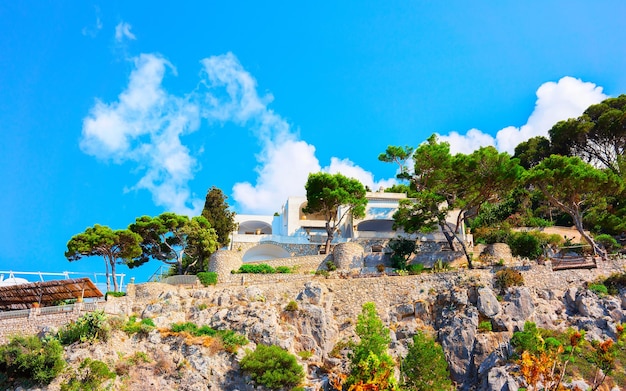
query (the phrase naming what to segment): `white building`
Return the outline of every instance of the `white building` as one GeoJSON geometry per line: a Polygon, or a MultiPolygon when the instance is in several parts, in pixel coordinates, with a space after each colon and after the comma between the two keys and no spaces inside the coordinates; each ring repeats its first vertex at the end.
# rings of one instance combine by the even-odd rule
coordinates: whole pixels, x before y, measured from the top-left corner
{"type": "MultiPolygon", "coordinates": [[[[306,206],[306,196],[294,196],[288,198],[281,211],[273,216],[257,215],[235,215],[239,230],[231,235],[231,249],[244,251],[243,262],[290,257],[300,255],[311,255],[320,253],[326,240],[325,220],[323,216],[303,213],[302,209],[306,206]]],[[[365,194],[368,200],[364,219],[353,219],[351,215],[344,216],[333,239],[333,244],[354,241],[359,242],[368,251],[381,251],[389,240],[398,236],[409,236],[402,231],[393,229],[393,214],[397,210],[400,200],[407,198],[404,193],[369,192],[365,194]]],[[[411,235],[422,241],[446,241],[441,233],[411,235]]],[[[457,215],[452,213],[448,218],[448,223],[454,225],[457,215]]],[[[346,212],[348,208],[339,208],[338,219],[346,212]]]]}

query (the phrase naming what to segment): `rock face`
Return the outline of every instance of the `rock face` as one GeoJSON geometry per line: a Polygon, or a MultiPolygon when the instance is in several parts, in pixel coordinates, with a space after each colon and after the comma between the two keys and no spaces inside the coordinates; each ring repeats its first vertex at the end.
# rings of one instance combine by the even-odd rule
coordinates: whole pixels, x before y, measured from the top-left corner
{"type": "MultiPolygon", "coordinates": [[[[415,333],[420,329],[431,333],[442,346],[458,390],[513,391],[525,385],[515,372],[520,370],[508,361],[512,350],[509,342],[513,332],[522,329],[526,321],[534,321],[541,327],[563,330],[570,326],[587,330],[587,337],[597,339],[615,338],[618,324],[626,321],[626,295],[601,298],[585,288],[582,277],[570,273],[554,274],[551,279],[564,278],[571,280],[572,287],[562,284],[550,285],[524,270],[526,286],[510,288],[499,297],[492,288],[493,270],[470,271],[390,277],[346,278],[345,274],[335,273],[328,279],[303,275],[275,276],[281,281],[246,285],[228,284],[205,288],[184,288],[161,284],[142,284],[134,287],[132,297],[124,298],[124,306],[108,305],[104,308],[112,315],[135,315],[142,318],[151,318],[157,326],[167,330],[174,322],[192,322],[199,326],[206,325],[219,330],[233,330],[246,336],[251,343],[245,347],[252,349],[259,344],[277,345],[295,354],[306,352],[299,361],[307,374],[306,389],[311,391],[326,387],[328,373],[346,373],[349,350],[341,345],[356,337],[355,327],[363,302],[374,302],[380,317],[391,330],[390,354],[396,358],[404,357],[415,333]],[[494,332],[482,332],[477,326],[486,321],[491,323],[494,332]]],[[[123,382],[119,376],[112,389],[209,390],[258,390],[240,370],[238,364],[245,350],[230,354],[209,343],[199,344],[190,339],[153,330],[146,335],[137,334],[131,337],[117,330],[108,342],[100,344],[78,344],[66,349],[66,359],[75,369],[86,356],[121,366],[124,358],[142,351],[152,361],[135,365],[123,382]]],[[[336,246],[342,268],[350,269],[362,261],[362,248],[351,246],[336,246]]],[[[229,271],[236,266],[237,258],[226,254],[218,255],[213,263],[229,271]]],[[[58,389],[61,379],[50,385],[50,391],[58,389]]],[[[587,273],[586,278],[591,280],[596,277],[587,273]]]]}

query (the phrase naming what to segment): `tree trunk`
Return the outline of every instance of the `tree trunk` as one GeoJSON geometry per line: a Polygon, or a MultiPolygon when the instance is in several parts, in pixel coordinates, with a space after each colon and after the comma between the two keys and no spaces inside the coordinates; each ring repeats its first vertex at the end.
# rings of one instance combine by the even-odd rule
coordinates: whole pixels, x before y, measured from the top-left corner
{"type": "Polygon", "coordinates": [[[110,282],[109,265],[109,261],[105,255],[104,259],[105,263],[105,268],[106,286],[107,292],[110,291],[110,282]]]}
{"type": "Polygon", "coordinates": [[[114,287],[114,291],[118,293],[119,289],[116,276],[116,272],[115,267],[116,269],[115,263],[115,259],[111,259],[111,268],[113,281],[114,287]]]}
{"type": "Polygon", "coordinates": [[[331,243],[333,239],[334,235],[334,227],[331,227],[329,222],[326,222],[326,227],[327,237],[325,245],[325,254],[329,255],[331,243]]]}
{"type": "Polygon", "coordinates": [[[451,250],[455,251],[453,240],[456,239],[461,245],[464,254],[468,263],[468,268],[471,269],[473,268],[472,260],[467,250],[465,243],[458,237],[456,233],[452,232],[446,232],[450,229],[445,221],[439,221],[439,224],[443,233],[447,240],[451,250]]]}
{"type": "Polygon", "coordinates": [[[182,275],[183,273],[183,262],[184,250],[180,250],[182,251],[178,254],[177,261],[177,265],[178,275],[182,275]]]}
{"type": "Polygon", "coordinates": [[[593,238],[586,233],[584,229],[582,221],[582,217],[574,213],[570,214],[574,221],[576,229],[578,230],[582,238],[590,244],[595,255],[600,255],[604,259],[606,258],[606,254],[604,250],[601,249],[593,239],[593,238]]]}

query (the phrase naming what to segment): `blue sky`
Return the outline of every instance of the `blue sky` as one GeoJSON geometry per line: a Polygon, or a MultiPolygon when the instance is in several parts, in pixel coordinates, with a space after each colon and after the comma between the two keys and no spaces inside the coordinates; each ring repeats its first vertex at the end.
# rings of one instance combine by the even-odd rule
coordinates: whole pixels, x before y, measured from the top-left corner
{"type": "MultiPolygon", "coordinates": [[[[166,210],[194,214],[211,186],[222,188],[237,213],[274,213],[289,195],[303,194],[307,173],[322,170],[355,176],[374,189],[389,184],[395,169],[376,160],[388,144],[416,146],[434,132],[450,142],[454,151],[468,152],[481,145],[493,145],[510,152],[520,141],[546,132],[556,121],[579,115],[589,104],[626,92],[626,31],[623,26],[626,4],[618,1],[491,2],[361,1],[329,2],[73,2],[69,1],[0,2],[0,173],[0,235],[6,244],[0,255],[0,270],[43,271],[104,271],[100,258],[70,263],[62,255],[71,236],[96,223],[122,229],[141,215],[156,215],[166,210]]],[[[152,262],[137,270],[119,269],[143,280],[160,265],[152,262]]]]}

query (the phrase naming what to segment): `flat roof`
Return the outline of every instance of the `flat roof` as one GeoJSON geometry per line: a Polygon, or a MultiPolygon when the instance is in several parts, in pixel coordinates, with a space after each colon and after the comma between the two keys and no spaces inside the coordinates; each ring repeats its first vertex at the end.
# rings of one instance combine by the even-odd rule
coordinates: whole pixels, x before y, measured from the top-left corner
{"type": "Polygon", "coordinates": [[[0,287],[0,310],[11,310],[32,308],[35,302],[43,306],[52,304],[59,301],[71,299],[86,298],[99,298],[104,296],[101,292],[89,278],[80,278],[76,279],[64,279],[60,280],[44,281],[0,287]]]}

